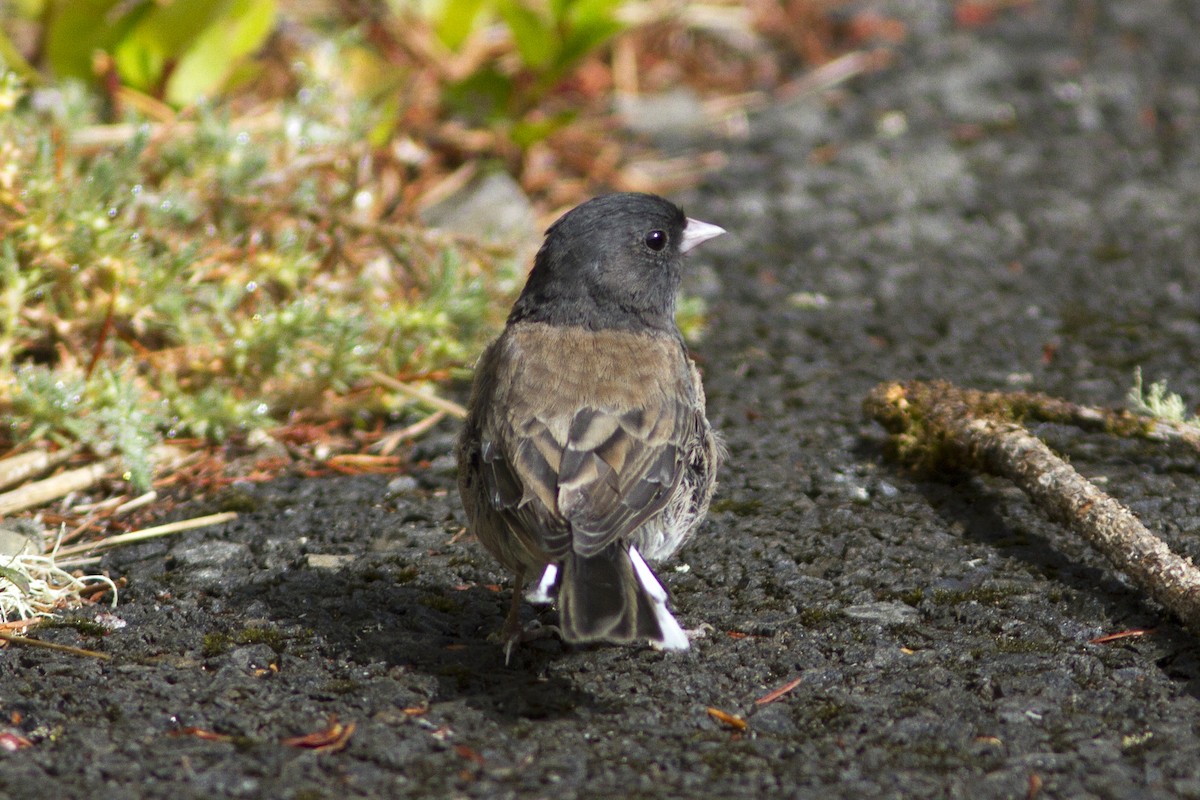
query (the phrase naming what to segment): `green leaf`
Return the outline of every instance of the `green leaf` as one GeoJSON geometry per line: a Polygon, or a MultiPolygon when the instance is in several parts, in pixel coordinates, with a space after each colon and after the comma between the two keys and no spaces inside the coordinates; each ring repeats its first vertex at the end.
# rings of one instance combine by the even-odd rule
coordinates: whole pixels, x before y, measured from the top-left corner
{"type": "Polygon", "coordinates": [[[547,118],[535,120],[522,120],[513,125],[510,138],[519,146],[525,148],[546,138],[553,133],[565,127],[577,117],[577,113],[573,111],[565,111],[547,118]]]}
{"type": "Polygon", "coordinates": [[[134,4],[130,9],[115,17],[120,0],[59,0],[53,6],[47,31],[46,57],[58,77],[73,77],[90,82],[94,80],[93,58],[96,51],[110,52],[126,33],[154,5],[148,0],[134,4]]]}
{"type": "Polygon", "coordinates": [[[24,80],[32,82],[38,80],[40,76],[37,72],[23,57],[18,49],[4,32],[0,29],[0,74],[6,69],[18,75],[24,80]]]}
{"type": "Polygon", "coordinates": [[[624,26],[615,15],[621,4],[618,0],[561,0],[566,7],[567,30],[558,59],[558,67],[564,71],[590,53],[603,45],[622,30],[624,26]]]}
{"type": "Polygon", "coordinates": [[[277,12],[275,0],[226,0],[220,7],[222,12],[198,33],[178,62],[166,86],[166,101],[176,105],[186,105],[214,92],[221,87],[237,62],[256,51],[263,44],[273,28],[277,12]]]}
{"type": "Polygon", "coordinates": [[[621,31],[623,26],[617,20],[603,21],[598,20],[584,27],[574,29],[564,42],[559,55],[557,67],[563,72],[572,67],[590,53],[596,50],[621,31]]]}
{"type": "Polygon", "coordinates": [[[29,595],[30,583],[28,577],[19,570],[8,567],[0,566],[0,579],[5,579],[12,583],[19,591],[23,595],[29,595]]]}
{"type": "Polygon", "coordinates": [[[478,16],[486,0],[445,0],[434,20],[435,33],[444,45],[452,51],[457,51],[467,39],[475,28],[478,16]]]}
{"type": "Polygon", "coordinates": [[[547,20],[517,0],[508,0],[499,5],[499,11],[512,35],[523,63],[533,69],[540,70],[550,66],[557,56],[560,42],[558,32],[551,21],[547,20]]]}
{"type": "Polygon", "coordinates": [[[394,92],[391,96],[384,97],[376,101],[374,108],[376,122],[369,130],[367,134],[367,141],[374,148],[381,148],[386,146],[394,136],[398,122],[401,118],[401,112],[399,94],[394,92]]]}
{"type": "Polygon", "coordinates": [[[161,82],[167,69],[174,66],[198,33],[206,28],[221,10],[223,3],[214,3],[203,0],[176,0],[162,4],[152,4],[114,48],[113,53],[121,79],[128,85],[141,91],[155,93],[161,89],[161,82]]]}
{"type": "Polygon", "coordinates": [[[443,99],[447,106],[474,124],[483,124],[506,112],[514,95],[515,89],[512,79],[492,68],[483,68],[456,84],[447,87],[443,95],[443,99]]]}

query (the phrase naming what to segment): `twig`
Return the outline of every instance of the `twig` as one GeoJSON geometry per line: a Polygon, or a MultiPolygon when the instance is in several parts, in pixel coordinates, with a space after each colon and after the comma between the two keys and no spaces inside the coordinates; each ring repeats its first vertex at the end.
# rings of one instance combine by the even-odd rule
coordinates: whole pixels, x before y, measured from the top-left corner
{"type": "Polygon", "coordinates": [[[97,483],[117,465],[117,459],[111,458],[84,467],[68,471],[52,477],[26,485],[0,495],[0,518],[16,512],[39,506],[75,491],[86,489],[97,483]]]}
{"type": "Polygon", "coordinates": [[[4,489],[21,483],[35,476],[48,471],[67,461],[81,449],[77,446],[63,448],[53,452],[33,451],[9,457],[0,461],[0,489],[4,489]]]}
{"type": "Polygon", "coordinates": [[[117,535],[91,542],[87,542],[61,548],[54,553],[56,558],[86,553],[141,541],[148,539],[226,522],[237,518],[237,512],[224,512],[216,514],[184,520],[117,535]]]}
{"type": "Polygon", "coordinates": [[[114,315],[119,289],[115,286],[110,292],[109,301],[104,319],[92,351],[90,360],[84,374],[84,380],[89,381],[103,353],[104,347],[114,325],[114,315]]]}
{"type": "Polygon", "coordinates": [[[23,637],[0,631],[0,641],[22,646],[46,649],[68,653],[74,655],[94,658],[102,660],[112,660],[111,654],[23,637]]]}
{"type": "Polygon", "coordinates": [[[1177,442],[1200,452],[1200,428],[1188,423],[1124,410],[1085,406],[1042,394],[1019,392],[1011,393],[970,391],[973,405],[981,402],[994,409],[994,413],[1000,413],[1017,421],[1026,419],[1070,425],[1089,431],[1099,431],[1127,438],[1139,438],[1151,441],[1177,442]]]}
{"type": "MultiPolygon", "coordinates": [[[[152,144],[171,138],[182,140],[194,136],[199,126],[193,122],[181,120],[173,120],[164,122],[103,124],[86,126],[73,130],[69,137],[69,144],[72,150],[86,154],[90,154],[129,142],[143,129],[148,130],[148,139],[152,144]]],[[[231,123],[232,128],[254,133],[279,128],[282,124],[279,113],[273,112],[262,115],[238,118],[231,123]]]]}
{"type": "Polygon", "coordinates": [[[745,731],[749,724],[741,717],[737,715],[731,714],[715,707],[709,707],[705,709],[709,716],[719,723],[736,731],[745,731]]]}
{"type": "Polygon", "coordinates": [[[118,506],[113,512],[113,516],[121,516],[139,508],[150,504],[154,502],[158,499],[157,491],[151,490],[118,506]]]}
{"type": "Polygon", "coordinates": [[[384,373],[376,371],[369,376],[380,385],[419,401],[437,410],[442,411],[454,417],[461,419],[466,417],[466,408],[454,402],[424,391],[394,378],[384,373]]]}
{"type": "Polygon", "coordinates": [[[1200,636],[1200,571],[1189,559],[1176,554],[1144,527],[1129,510],[1094,486],[1023,427],[1002,414],[998,394],[966,390],[941,382],[884,383],[874,388],[864,401],[864,411],[891,432],[891,443],[898,457],[927,468],[962,469],[986,472],[1013,480],[1050,518],[1059,521],[1091,543],[1140,588],[1178,616],[1187,629],[1200,636]]]}
{"type": "Polygon", "coordinates": [[[448,413],[443,410],[439,410],[434,413],[405,428],[392,432],[383,437],[370,448],[376,450],[382,455],[388,455],[405,440],[415,438],[437,425],[448,413]]]}
{"type": "Polygon", "coordinates": [[[19,631],[23,633],[40,624],[44,618],[40,617],[32,617],[30,618],[18,619],[0,623],[0,632],[19,631]]]}
{"type": "Polygon", "coordinates": [[[356,723],[352,721],[344,724],[339,722],[336,714],[331,714],[328,719],[327,727],[323,730],[307,734],[282,739],[281,744],[292,747],[327,752],[338,752],[345,749],[356,728],[356,723]]]}
{"type": "Polygon", "coordinates": [[[846,53],[806,73],[799,78],[781,87],[778,93],[781,98],[788,100],[820,93],[828,90],[867,72],[880,69],[885,66],[889,55],[885,52],[859,51],[846,53]]]}
{"type": "Polygon", "coordinates": [[[1156,632],[1157,628],[1137,628],[1100,636],[1088,640],[1088,644],[1103,644],[1128,638],[1146,636],[1156,632]]]}
{"type": "Polygon", "coordinates": [[[102,500],[74,505],[70,509],[72,513],[79,514],[92,514],[96,512],[112,510],[128,500],[128,496],[123,494],[108,497],[102,500]]]}
{"type": "Polygon", "coordinates": [[[754,701],[756,706],[766,705],[776,701],[798,687],[802,682],[802,678],[798,677],[791,681],[759,698],[754,701]]]}

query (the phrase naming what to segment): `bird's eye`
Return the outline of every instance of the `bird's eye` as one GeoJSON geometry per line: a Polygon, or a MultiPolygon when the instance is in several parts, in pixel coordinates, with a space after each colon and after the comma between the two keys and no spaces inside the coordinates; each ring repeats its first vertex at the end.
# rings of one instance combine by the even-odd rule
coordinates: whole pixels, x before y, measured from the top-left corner
{"type": "Polygon", "coordinates": [[[644,241],[647,247],[655,251],[659,251],[663,250],[667,243],[668,237],[665,231],[661,230],[652,230],[646,234],[644,241]]]}

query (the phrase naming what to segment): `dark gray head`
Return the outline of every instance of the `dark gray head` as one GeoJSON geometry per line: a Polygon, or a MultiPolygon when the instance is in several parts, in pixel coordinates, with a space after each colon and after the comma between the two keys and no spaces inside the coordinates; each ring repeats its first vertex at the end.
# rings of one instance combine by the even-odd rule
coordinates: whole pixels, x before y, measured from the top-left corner
{"type": "Polygon", "coordinates": [[[637,193],[620,193],[596,197],[567,212],[549,228],[523,292],[512,309],[508,322],[529,321],[581,326],[596,330],[616,328],[674,330],[675,299],[681,277],[683,254],[701,242],[725,232],[722,228],[687,218],[681,209],[659,196],[637,193]]]}

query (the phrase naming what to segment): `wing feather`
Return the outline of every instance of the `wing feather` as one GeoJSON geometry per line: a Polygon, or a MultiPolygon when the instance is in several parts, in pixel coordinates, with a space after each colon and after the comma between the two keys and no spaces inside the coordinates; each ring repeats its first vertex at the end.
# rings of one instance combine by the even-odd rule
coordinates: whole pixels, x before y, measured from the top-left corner
{"type": "Polygon", "coordinates": [[[627,342],[628,335],[577,330],[550,344],[531,344],[517,333],[494,353],[496,358],[513,359],[519,368],[494,370],[502,377],[493,389],[491,412],[483,414],[480,436],[481,475],[492,510],[516,536],[533,537],[536,549],[551,558],[560,558],[571,550],[586,558],[623,539],[665,507],[685,471],[683,447],[696,424],[692,379],[682,347],[676,340],[627,342]],[[637,362],[635,373],[617,381],[618,366],[632,358],[637,362]],[[561,349],[581,352],[562,369],[561,349]],[[549,370],[546,348],[560,349],[553,360],[561,369],[549,370]]]}

